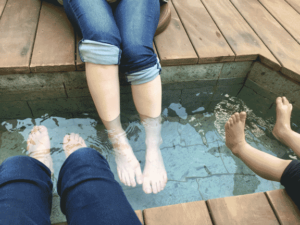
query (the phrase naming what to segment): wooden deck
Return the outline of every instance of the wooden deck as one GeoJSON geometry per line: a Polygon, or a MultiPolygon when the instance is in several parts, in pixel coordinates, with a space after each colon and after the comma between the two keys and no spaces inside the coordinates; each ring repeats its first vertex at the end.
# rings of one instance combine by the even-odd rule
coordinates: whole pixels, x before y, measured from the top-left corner
{"type": "MultiPolygon", "coordinates": [[[[265,66],[280,73],[297,83],[300,81],[300,0],[170,0],[169,4],[172,14],[171,22],[168,28],[154,39],[154,46],[163,67],[170,66],[204,64],[210,64],[222,62],[259,61],[265,66]]],[[[57,72],[80,71],[84,70],[84,64],[77,55],[77,44],[80,38],[75,32],[67,18],[62,7],[55,6],[40,0],[0,0],[0,75],[17,74],[26,74],[42,72],[57,72]]],[[[289,224],[293,225],[300,224],[300,212],[283,189],[267,192],[187,203],[148,209],[136,212],[145,225],[174,224],[226,224],[289,224]]]]}
{"type": "MultiPolygon", "coordinates": [[[[162,66],[185,65],[224,62],[259,60],[266,66],[276,71],[281,71],[283,75],[291,78],[295,81],[300,82],[300,22],[300,4],[298,0],[194,0],[171,0],[169,4],[172,12],[172,19],[168,29],[154,39],[154,43],[162,66]]],[[[39,0],[0,0],[0,74],[28,73],[41,72],[58,72],[84,70],[84,64],[76,54],[77,44],[80,37],[75,33],[62,8],[39,0]]]]}
{"type": "MultiPolygon", "coordinates": [[[[265,193],[259,193],[222,198],[205,201],[198,201],[147,209],[135,211],[143,225],[251,225],[255,224],[260,225],[300,225],[300,213],[298,209],[286,193],[285,190],[280,189],[280,190],[269,191],[265,193]]],[[[67,223],[60,223],[54,225],[67,225],[67,223]]]]}

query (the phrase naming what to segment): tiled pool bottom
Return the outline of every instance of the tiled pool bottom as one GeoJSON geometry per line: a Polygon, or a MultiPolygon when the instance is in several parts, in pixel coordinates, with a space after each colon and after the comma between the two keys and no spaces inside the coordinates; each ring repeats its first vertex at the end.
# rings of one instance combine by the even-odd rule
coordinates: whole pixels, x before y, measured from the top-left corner
{"type": "MultiPolygon", "coordinates": [[[[179,103],[172,103],[163,108],[162,136],[163,140],[161,147],[163,157],[168,176],[168,184],[161,193],[148,195],[143,192],[141,184],[134,188],[123,185],[119,180],[113,155],[111,153],[111,147],[104,128],[99,120],[89,118],[88,114],[84,114],[84,118],[72,118],[50,117],[45,114],[42,118],[34,118],[1,121],[0,156],[0,163],[9,156],[18,155],[26,155],[26,141],[31,130],[34,125],[42,125],[47,126],[51,142],[51,152],[54,164],[55,176],[57,180],[60,169],[65,159],[62,143],[64,135],[68,133],[77,133],[81,135],[88,145],[100,151],[107,159],[116,179],[121,185],[130,203],[135,210],[187,202],[260,192],[283,188],[279,183],[266,180],[254,174],[241,160],[234,156],[226,146],[224,136],[224,124],[235,111],[247,111],[246,134],[247,143],[261,150],[284,159],[296,159],[295,154],[285,146],[281,144],[273,137],[271,133],[275,120],[275,107],[270,108],[268,113],[262,113],[258,99],[252,99],[258,108],[249,108],[245,100],[225,94],[224,99],[211,104],[206,108],[200,105],[187,108],[179,103]]],[[[123,125],[135,154],[143,170],[145,161],[145,146],[144,142],[145,134],[144,130],[138,119],[138,114],[128,114],[122,115],[123,125]]],[[[59,209],[59,199],[54,195],[52,222],[61,222],[62,218],[59,209]]],[[[298,126],[293,122],[292,126],[295,131],[298,126]]],[[[240,96],[245,95],[249,92],[243,91],[240,96]]]]}

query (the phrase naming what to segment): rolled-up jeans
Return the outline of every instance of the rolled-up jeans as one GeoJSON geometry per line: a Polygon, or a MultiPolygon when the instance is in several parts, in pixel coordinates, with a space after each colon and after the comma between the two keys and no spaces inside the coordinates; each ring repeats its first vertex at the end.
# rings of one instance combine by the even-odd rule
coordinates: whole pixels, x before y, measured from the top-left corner
{"type": "MultiPolygon", "coordinates": [[[[68,224],[73,225],[77,224],[84,225],[101,225],[141,225],[139,220],[124,194],[120,185],[114,178],[107,161],[100,153],[93,149],[89,148],[81,148],[71,154],[64,163],[60,171],[57,188],[61,199],[61,211],[66,215],[68,224]]],[[[0,225],[16,224],[29,225],[45,225],[50,224],[50,216],[52,204],[52,189],[51,172],[43,163],[33,158],[26,156],[13,156],[5,160],[0,166],[0,225]]]]}
{"type": "Polygon", "coordinates": [[[66,14],[71,22],[81,33],[83,38],[79,43],[79,54],[82,61],[96,64],[109,65],[119,65],[120,71],[126,74],[128,82],[133,85],[142,84],[155,79],[160,74],[161,68],[158,58],[153,49],[153,39],[159,21],[160,11],[160,0],[120,0],[110,5],[106,0],[64,0],[64,6],[66,14]]]}

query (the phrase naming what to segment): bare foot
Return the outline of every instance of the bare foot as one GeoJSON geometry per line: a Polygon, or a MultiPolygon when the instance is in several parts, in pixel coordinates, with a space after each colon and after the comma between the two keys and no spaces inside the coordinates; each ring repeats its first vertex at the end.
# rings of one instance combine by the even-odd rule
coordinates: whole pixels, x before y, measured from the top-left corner
{"type": "Polygon", "coordinates": [[[165,188],[167,181],[167,175],[164,164],[160,148],[161,143],[162,145],[161,130],[161,117],[153,118],[148,118],[142,115],[142,123],[145,129],[146,135],[146,140],[145,140],[147,148],[146,151],[146,158],[145,167],[143,173],[144,180],[143,185],[143,189],[145,193],[149,194],[153,192],[155,194],[161,191],[165,188]]]}
{"type": "Polygon", "coordinates": [[[144,176],[143,189],[145,193],[149,194],[153,192],[155,194],[161,191],[165,188],[167,181],[167,174],[165,169],[163,160],[161,152],[159,148],[155,149],[151,149],[147,148],[146,161],[144,170],[143,175],[144,176]]]}
{"type": "Polygon", "coordinates": [[[226,146],[232,151],[234,155],[238,156],[239,154],[240,149],[241,149],[246,146],[245,135],[245,131],[244,133],[246,117],[246,112],[242,112],[240,113],[236,112],[236,113],[232,115],[226,123],[225,126],[226,146]]]}
{"type": "Polygon", "coordinates": [[[137,181],[138,185],[143,183],[143,178],[141,170],[140,164],[136,158],[130,145],[128,142],[125,131],[124,131],[118,134],[114,134],[113,132],[109,132],[109,138],[113,146],[114,151],[115,159],[117,166],[118,175],[121,182],[127,186],[130,186],[135,187],[137,181]],[[135,180],[136,177],[136,181],[135,180]]]}
{"type": "Polygon", "coordinates": [[[84,140],[77,134],[72,133],[69,135],[65,135],[64,139],[63,140],[63,148],[65,152],[66,156],[66,158],[71,154],[78,149],[83,147],[87,147],[84,140]]]}
{"type": "Polygon", "coordinates": [[[292,109],[293,107],[286,98],[287,97],[278,97],[276,100],[276,122],[272,132],[275,137],[280,141],[286,144],[284,140],[285,139],[284,137],[287,132],[291,130],[290,121],[292,109]]]}
{"type": "Polygon", "coordinates": [[[28,154],[29,156],[38,160],[44,164],[50,169],[52,175],[53,173],[53,162],[50,153],[50,141],[47,129],[45,126],[34,126],[29,135],[27,142],[27,148],[28,154]]]}

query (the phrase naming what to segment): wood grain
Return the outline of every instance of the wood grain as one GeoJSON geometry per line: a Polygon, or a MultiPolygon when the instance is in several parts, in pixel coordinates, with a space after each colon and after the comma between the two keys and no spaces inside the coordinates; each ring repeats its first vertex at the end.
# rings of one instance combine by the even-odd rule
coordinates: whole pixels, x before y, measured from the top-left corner
{"type": "Polygon", "coordinates": [[[300,12],[300,4],[299,0],[286,0],[286,2],[288,2],[299,14],[300,12]]]}
{"type": "Polygon", "coordinates": [[[3,12],[5,5],[7,1],[8,0],[0,0],[0,19],[3,12]]]}
{"type": "Polygon", "coordinates": [[[41,0],[9,0],[6,4],[4,12],[2,14],[0,22],[0,74],[19,73],[30,73],[29,66],[37,24],[41,5],[41,0]]]}
{"type": "Polygon", "coordinates": [[[253,29],[282,65],[281,72],[285,75],[298,82],[300,82],[300,46],[295,40],[274,18],[257,0],[231,0],[231,1],[253,29]]]}
{"type": "Polygon", "coordinates": [[[193,45],[199,57],[198,63],[208,63],[221,62],[234,61],[235,55],[226,41],[218,28],[203,5],[200,0],[173,0],[174,5],[182,22],[193,45]]]}
{"type": "Polygon", "coordinates": [[[212,222],[210,218],[208,210],[206,206],[205,201],[195,201],[197,202],[192,202],[166,206],[146,209],[144,211],[144,220],[146,225],[212,225],[212,222]]]}
{"type": "Polygon", "coordinates": [[[236,55],[235,61],[241,61],[256,60],[260,56],[262,62],[273,69],[278,71],[281,67],[280,63],[276,59],[248,24],[231,3],[230,1],[226,0],[216,0],[212,1],[206,0],[202,0],[207,9],[218,26],[233,50],[236,55]]]}
{"type": "Polygon", "coordinates": [[[299,45],[300,43],[300,14],[293,9],[288,3],[283,0],[259,0],[265,7],[290,34],[295,38],[298,43],[299,45]]]}
{"type": "Polygon", "coordinates": [[[198,57],[190,41],[182,24],[172,3],[173,2],[168,2],[171,10],[171,21],[169,25],[165,31],[159,35],[154,38],[155,45],[161,61],[161,66],[179,65],[196,64],[198,61],[198,57]]]}
{"type": "Polygon", "coordinates": [[[266,224],[279,225],[275,215],[264,193],[257,193],[253,194],[229,197],[209,200],[207,201],[209,210],[212,217],[213,223],[216,225],[241,225],[266,224]]]}
{"type": "Polygon", "coordinates": [[[64,11],[63,7],[53,5],[53,4],[43,1],[38,26],[30,68],[31,72],[50,72],[75,71],[75,37],[73,28],[66,15],[64,11]]]}
{"type": "Polygon", "coordinates": [[[265,192],[268,198],[281,225],[299,225],[300,223],[300,212],[299,210],[292,200],[288,195],[285,190],[286,189],[278,189],[280,190],[269,191],[265,192]]]}

